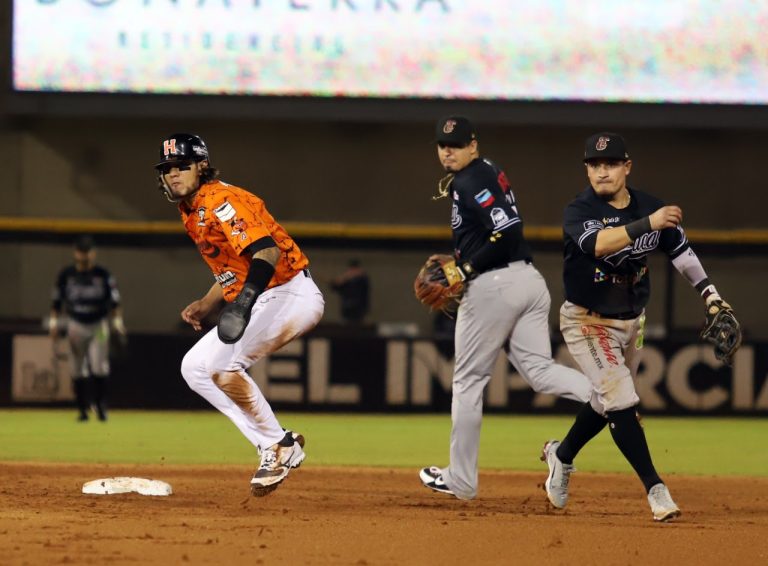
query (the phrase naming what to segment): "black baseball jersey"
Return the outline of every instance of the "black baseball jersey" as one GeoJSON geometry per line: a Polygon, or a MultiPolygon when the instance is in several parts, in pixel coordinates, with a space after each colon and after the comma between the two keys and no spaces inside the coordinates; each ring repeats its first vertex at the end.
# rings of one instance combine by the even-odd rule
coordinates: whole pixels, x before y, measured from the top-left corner
{"type": "Polygon", "coordinates": [[[650,295],[650,284],[646,255],[659,247],[673,260],[691,247],[681,226],[646,233],[624,248],[598,260],[594,255],[598,231],[619,227],[649,215],[665,205],[662,201],[643,192],[629,188],[630,204],[624,209],[615,208],[600,198],[590,186],[565,208],[564,221],[564,280],[566,300],[604,315],[625,315],[629,313],[640,314],[647,303],[650,295]]]}
{"type": "Polygon", "coordinates": [[[98,321],[108,315],[111,310],[120,304],[120,296],[114,279],[106,269],[96,266],[89,271],[79,272],[73,265],[61,270],[53,291],[53,309],[60,313],[64,309],[70,318],[83,323],[90,323],[98,321]]]}
{"type": "Polygon", "coordinates": [[[450,187],[450,195],[452,199],[451,225],[453,234],[453,243],[457,259],[469,260],[482,248],[489,245],[492,236],[502,236],[492,245],[500,247],[499,253],[493,254],[495,264],[487,266],[481,270],[486,270],[519,260],[530,260],[531,254],[530,249],[522,234],[523,223],[509,182],[504,172],[488,159],[477,158],[462,170],[456,173],[450,187]]]}

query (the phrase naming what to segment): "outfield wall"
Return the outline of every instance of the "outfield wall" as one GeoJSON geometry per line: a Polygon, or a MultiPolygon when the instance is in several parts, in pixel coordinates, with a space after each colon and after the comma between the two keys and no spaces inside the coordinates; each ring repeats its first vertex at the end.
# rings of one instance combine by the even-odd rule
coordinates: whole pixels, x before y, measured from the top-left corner
{"type": "MultiPolygon", "coordinates": [[[[250,372],[275,408],[306,411],[395,412],[450,412],[452,368],[452,341],[413,337],[378,337],[370,327],[353,334],[318,330],[252,367],[250,372]]],[[[671,341],[646,341],[644,359],[636,382],[643,413],[714,415],[765,415],[768,411],[768,343],[745,343],[736,355],[733,368],[723,367],[714,357],[711,348],[703,344],[671,341]]],[[[128,348],[115,354],[110,389],[111,405],[116,408],[171,409],[205,409],[209,405],[189,389],[179,373],[180,361],[198,337],[191,335],[132,335],[128,348]]],[[[59,406],[72,403],[66,347],[62,342],[56,349],[46,335],[0,333],[0,406],[59,406]]],[[[533,393],[501,352],[486,391],[486,412],[543,413],[571,413],[576,409],[573,402],[533,393]]],[[[556,360],[570,366],[573,362],[562,343],[553,343],[556,360]]]]}

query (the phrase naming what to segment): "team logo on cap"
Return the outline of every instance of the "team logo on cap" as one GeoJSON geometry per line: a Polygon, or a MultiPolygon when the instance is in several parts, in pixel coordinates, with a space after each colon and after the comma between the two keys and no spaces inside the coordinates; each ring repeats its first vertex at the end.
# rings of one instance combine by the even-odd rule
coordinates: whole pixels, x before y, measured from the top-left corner
{"type": "Polygon", "coordinates": [[[452,133],[457,123],[455,120],[447,120],[442,129],[443,133],[448,134],[452,133]]]}
{"type": "Polygon", "coordinates": [[[606,149],[610,140],[610,137],[600,136],[595,146],[598,151],[602,151],[606,149]]]}
{"type": "Polygon", "coordinates": [[[164,156],[168,157],[167,156],[172,154],[176,154],[176,138],[165,140],[163,145],[164,151],[164,156]]]}

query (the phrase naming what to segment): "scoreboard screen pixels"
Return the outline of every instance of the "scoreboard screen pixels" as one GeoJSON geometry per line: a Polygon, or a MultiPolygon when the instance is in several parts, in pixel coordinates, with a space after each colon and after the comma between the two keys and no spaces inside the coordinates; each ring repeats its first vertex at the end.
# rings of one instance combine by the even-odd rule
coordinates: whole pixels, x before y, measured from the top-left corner
{"type": "Polygon", "coordinates": [[[763,0],[679,0],[675,2],[656,0],[608,5],[601,1],[433,0],[45,0],[14,0],[13,43],[13,85],[18,91],[170,93],[339,97],[427,98],[768,104],[768,42],[762,41],[768,25],[768,3],[763,0]]]}

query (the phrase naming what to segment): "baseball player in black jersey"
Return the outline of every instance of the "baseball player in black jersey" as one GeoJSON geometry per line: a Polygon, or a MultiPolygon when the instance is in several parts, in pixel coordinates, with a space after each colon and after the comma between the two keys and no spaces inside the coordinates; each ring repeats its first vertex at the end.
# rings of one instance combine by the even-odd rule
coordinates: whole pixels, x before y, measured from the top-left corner
{"type": "Polygon", "coordinates": [[[554,363],[552,359],[548,320],[551,301],[545,281],[532,264],[530,249],[523,235],[523,223],[514,194],[505,173],[490,160],[481,158],[474,128],[466,117],[450,116],[437,122],[437,156],[448,175],[439,184],[439,195],[450,199],[456,265],[465,281],[465,292],[458,309],[455,333],[455,362],[453,385],[450,465],[446,468],[430,467],[420,470],[420,479],[427,488],[463,499],[475,498],[478,485],[478,454],[484,388],[490,379],[500,349],[507,347],[509,359],[534,391],[562,396],[585,403],[591,395],[590,381],[579,372],[554,363]]]}
{"type": "Polygon", "coordinates": [[[120,297],[115,280],[105,268],[95,264],[96,254],[92,239],[83,235],[75,243],[74,256],[75,264],[63,269],[59,274],[53,291],[52,306],[49,323],[50,332],[55,341],[58,337],[60,325],[64,327],[71,350],[73,387],[79,412],[78,420],[87,422],[92,390],[93,403],[100,421],[107,420],[106,401],[106,382],[110,372],[109,357],[109,345],[110,327],[123,337],[127,334],[121,312],[120,297]]]}
{"type": "Polygon", "coordinates": [[[560,311],[561,332],[571,354],[592,383],[594,393],[578,414],[572,427],[562,442],[550,441],[545,444],[541,459],[547,462],[550,474],[545,483],[548,498],[554,507],[563,508],[567,504],[569,479],[574,459],[582,447],[608,424],[614,441],[643,482],[655,521],[665,521],[679,515],[680,511],[654,467],[636,409],[639,401],[633,382],[640,362],[638,352],[642,347],[645,307],[651,294],[646,255],[657,249],[667,254],[676,268],[702,295],[708,307],[714,304],[726,305],[708,279],[681,226],[682,210],[628,186],[627,179],[632,167],[625,141],[616,133],[599,133],[587,138],[584,160],[590,185],[566,208],[564,216],[564,279],[566,300],[560,311]]]}

